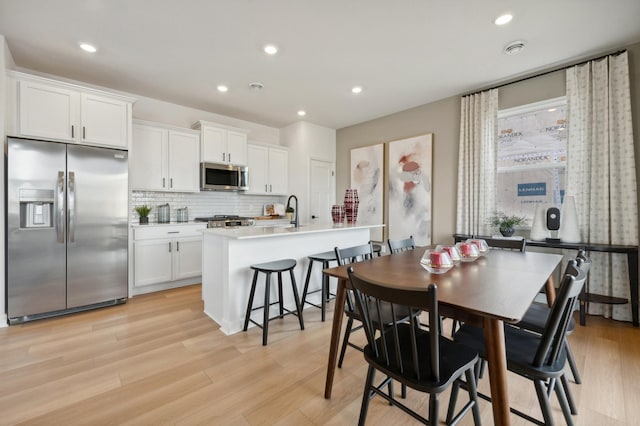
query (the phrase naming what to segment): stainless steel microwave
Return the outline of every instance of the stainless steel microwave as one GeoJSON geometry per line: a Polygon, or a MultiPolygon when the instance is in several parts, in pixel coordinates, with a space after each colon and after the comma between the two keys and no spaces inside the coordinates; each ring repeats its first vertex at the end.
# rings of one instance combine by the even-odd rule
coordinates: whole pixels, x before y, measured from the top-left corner
{"type": "Polygon", "coordinates": [[[202,162],[200,169],[200,186],[201,190],[224,191],[244,191],[248,190],[248,167],[234,165],[202,162]]]}

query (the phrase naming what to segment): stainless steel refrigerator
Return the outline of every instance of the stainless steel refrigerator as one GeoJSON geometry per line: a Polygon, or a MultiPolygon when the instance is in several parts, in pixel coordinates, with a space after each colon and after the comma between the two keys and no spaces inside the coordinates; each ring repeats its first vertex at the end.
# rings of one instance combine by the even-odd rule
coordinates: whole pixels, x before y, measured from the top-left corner
{"type": "Polygon", "coordinates": [[[6,187],[6,262],[7,312],[10,324],[56,315],[125,302],[128,294],[127,254],[128,248],[128,156],[126,151],[71,144],[7,138],[6,187]]]}

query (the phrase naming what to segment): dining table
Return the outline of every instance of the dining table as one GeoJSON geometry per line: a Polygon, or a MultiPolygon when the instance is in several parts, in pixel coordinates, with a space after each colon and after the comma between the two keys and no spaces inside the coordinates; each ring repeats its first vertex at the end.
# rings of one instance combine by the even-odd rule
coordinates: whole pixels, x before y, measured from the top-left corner
{"type": "Polygon", "coordinates": [[[324,269],[322,273],[338,279],[336,294],[325,388],[325,398],[331,398],[347,290],[350,286],[347,269],[350,265],[360,276],[391,288],[406,289],[426,288],[431,283],[435,283],[438,289],[438,305],[439,315],[473,324],[483,328],[486,347],[494,425],[510,425],[510,416],[504,329],[504,323],[516,323],[521,319],[542,288],[546,289],[547,303],[551,306],[555,293],[554,273],[564,258],[558,254],[501,250],[488,250],[472,261],[462,261],[444,273],[430,273],[419,263],[426,248],[419,247],[413,250],[378,257],[358,263],[324,269]]]}

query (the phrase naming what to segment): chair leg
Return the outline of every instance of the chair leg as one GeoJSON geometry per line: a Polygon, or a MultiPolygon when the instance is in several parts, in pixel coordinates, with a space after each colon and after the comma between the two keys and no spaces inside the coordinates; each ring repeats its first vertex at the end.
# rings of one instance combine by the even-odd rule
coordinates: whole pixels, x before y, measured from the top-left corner
{"type": "MultiPolygon", "coordinates": [[[[329,277],[322,273],[321,302],[321,321],[325,321],[326,306],[329,295],[329,277]]],[[[329,265],[327,261],[323,261],[323,269],[327,269],[329,265]]]]}
{"type": "Polygon", "coordinates": [[[574,380],[576,384],[581,384],[581,378],[576,364],[575,359],[567,340],[566,341],[566,337],[564,343],[567,356],[567,358],[574,380]]]}
{"type": "Polygon", "coordinates": [[[470,401],[473,401],[472,412],[474,420],[474,425],[481,425],[481,420],[479,407],[478,402],[477,389],[473,369],[468,369],[465,373],[468,386],[469,397],[470,401]]]}
{"type": "Polygon", "coordinates": [[[270,302],[270,282],[271,272],[266,272],[265,289],[264,303],[263,322],[263,345],[265,346],[267,345],[268,327],[269,320],[270,302]]]}
{"type": "Polygon", "coordinates": [[[369,396],[373,386],[373,382],[375,373],[375,369],[370,365],[368,368],[367,376],[364,388],[363,396],[358,424],[360,426],[364,426],[365,424],[370,399],[369,396]]]}
{"type": "Polygon", "coordinates": [[[542,413],[543,415],[545,425],[553,425],[554,423],[549,400],[546,389],[544,383],[540,380],[534,380],[534,384],[542,413]]]}
{"type": "MultiPolygon", "coordinates": [[[[450,425],[455,413],[455,408],[457,403],[457,399],[459,391],[461,384],[459,379],[455,380],[452,386],[447,414],[445,424],[450,425]]],[[[468,375],[467,378],[468,381],[468,375]]]]}
{"type": "Polygon", "coordinates": [[[556,394],[558,398],[565,420],[568,426],[573,426],[573,420],[571,416],[572,415],[563,387],[561,383],[556,383],[555,388],[556,394]]]}
{"type": "Polygon", "coordinates": [[[283,299],[282,278],[282,272],[278,272],[278,288],[279,304],[279,308],[280,318],[284,318],[284,306],[283,299]]]}
{"type": "Polygon", "coordinates": [[[313,264],[313,260],[309,259],[309,265],[307,271],[304,288],[303,287],[302,301],[303,305],[306,304],[306,299],[308,291],[312,269],[313,264]]]}
{"type": "Polygon", "coordinates": [[[561,383],[570,408],[571,414],[576,415],[574,414],[578,414],[577,408],[567,379],[565,374],[564,373],[561,377],[561,383]]]}
{"type": "Polygon", "coordinates": [[[404,384],[402,384],[401,387],[401,398],[406,399],[407,395],[407,386],[404,384]]]}
{"type": "Polygon", "coordinates": [[[297,288],[297,284],[294,276],[293,269],[290,269],[289,271],[295,303],[296,305],[297,314],[301,330],[304,330],[303,316],[302,311],[302,305],[300,301],[297,288]]]}
{"type": "Polygon", "coordinates": [[[258,272],[259,271],[255,270],[252,282],[249,299],[245,316],[243,331],[247,331],[254,298],[257,280],[258,272]]]}
{"type": "Polygon", "coordinates": [[[341,368],[342,366],[346,350],[348,341],[350,336],[351,330],[353,323],[353,319],[349,317],[347,324],[344,337],[340,355],[338,363],[338,368],[341,368]]]}
{"type": "Polygon", "coordinates": [[[438,421],[439,411],[439,402],[437,393],[431,393],[429,400],[429,424],[435,425],[439,423],[438,421]]]}
{"type": "MultiPolygon", "coordinates": [[[[388,382],[388,393],[390,398],[392,399],[394,398],[394,394],[393,379],[389,377],[387,378],[388,382]]],[[[391,407],[393,405],[391,401],[388,401],[388,403],[391,407]]]]}

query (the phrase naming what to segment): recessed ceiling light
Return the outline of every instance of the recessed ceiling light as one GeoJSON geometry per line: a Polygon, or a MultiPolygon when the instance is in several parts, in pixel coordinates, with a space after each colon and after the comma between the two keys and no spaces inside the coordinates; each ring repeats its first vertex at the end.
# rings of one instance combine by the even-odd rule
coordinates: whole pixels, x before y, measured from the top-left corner
{"type": "Polygon", "coordinates": [[[304,110],[300,110],[296,113],[300,116],[301,116],[301,117],[306,115],[306,112],[304,110]]]}
{"type": "Polygon", "coordinates": [[[361,86],[355,86],[351,89],[352,93],[357,94],[361,93],[363,89],[362,88],[361,86]]]}
{"type": "Polygon", "coordinates": [[[264,48],[264,52],[270,55],[273,55],[277,53],[278,51],[278,50],[277,46],[273,45],[266,45],[264,48]]]}
{"type": "Polygon", "coordinates": [[[218,91],[221,92],[226,92],[228,91],[228,87],[225,85],[218,85],[217,88],[218,91]]]}
{"type": "Polygon", "coordinates": [[[520,53],[524,49],[526,45],[526,41],[520,40],[509,43],[507,46],[506,45],[503,51],[505,55],[515,55],[520,53]]]}
{"type": "Polygon", "coordinates": [[[552,108],[548,109],[548,112],[554,112],[558,109],[556,108],[552,108]]]}
{"type": "Polygon", "coordinates": [[[494,23],[499,26],[504,25],[511,21],[513,18],[513,16],[512,15],[507,13],[508,14],[504,14],[495,19],[494,23]]]}
{"type": "Polygon", "coordinates": [[[91,53],[95,53],[97,50],[97,48],[91,44],[82,42],[82,43],[79,44],[80,48],[85,51],[91,53]]]}

